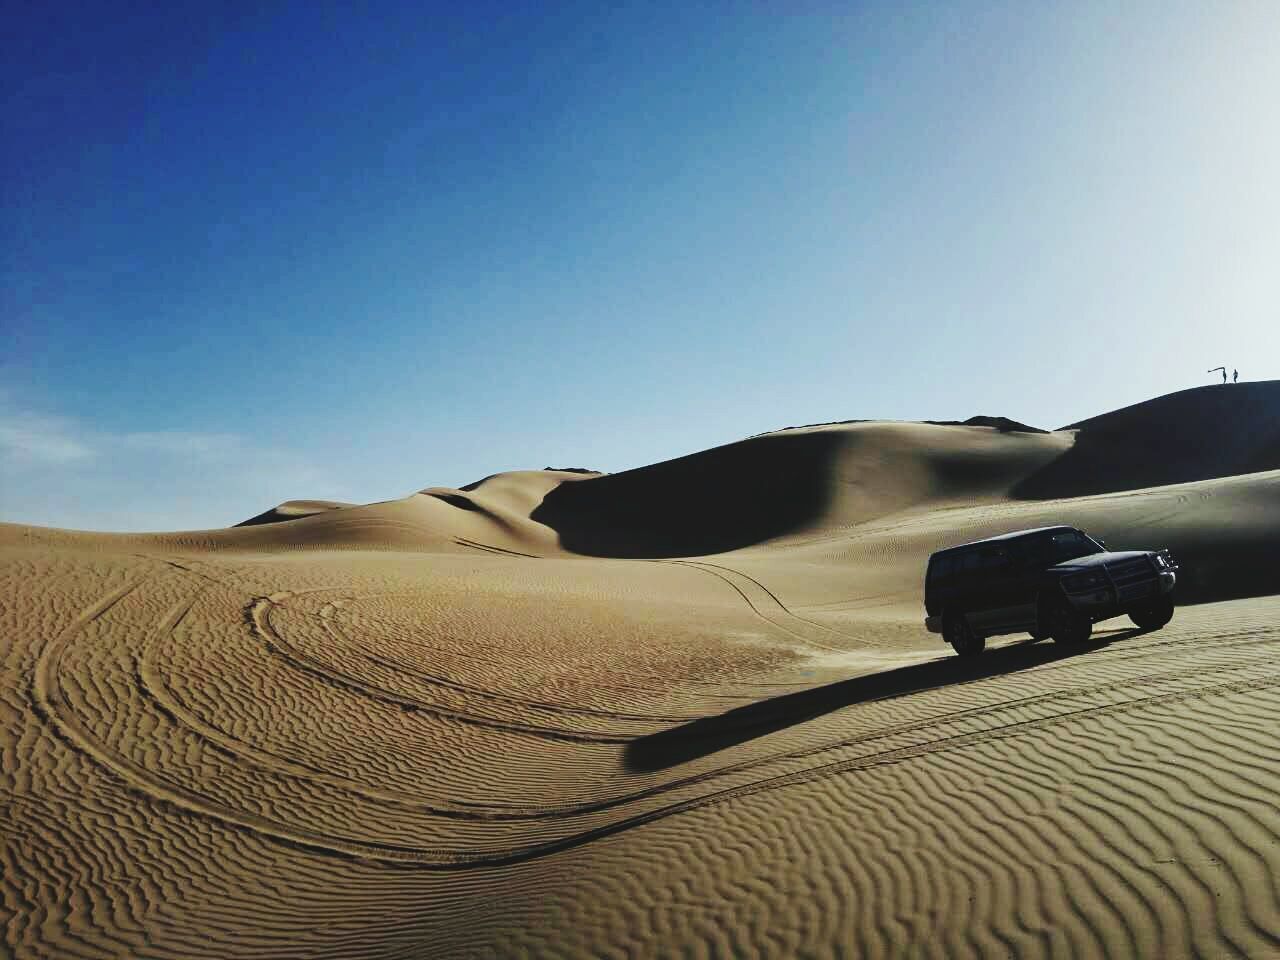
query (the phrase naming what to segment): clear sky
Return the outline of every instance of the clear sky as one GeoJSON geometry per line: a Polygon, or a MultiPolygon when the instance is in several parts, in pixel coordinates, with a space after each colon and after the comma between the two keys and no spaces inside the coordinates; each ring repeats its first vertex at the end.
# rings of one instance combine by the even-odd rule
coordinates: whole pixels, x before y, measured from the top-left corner
{"type": "Polygon", "coordinates": [[[942,419],[997,413],[1049,428],[1212,378],[1203,371],[1223,363],[1250,379],[1280,378],[1280,5],[1273,2],[698,4],[332,4],[211,4],[6,4],[0,204],[0,519],[94,529],[169,529],[228,525],[290,497],[374,501],[511,469],[572,465],[619,471],[788,425],[853,418],[942,419]]]}

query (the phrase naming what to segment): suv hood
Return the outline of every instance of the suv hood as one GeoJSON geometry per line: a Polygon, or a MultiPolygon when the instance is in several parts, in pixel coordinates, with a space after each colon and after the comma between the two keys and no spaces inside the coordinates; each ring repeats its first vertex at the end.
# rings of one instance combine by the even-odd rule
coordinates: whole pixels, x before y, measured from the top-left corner
{"type": "Polygon", "coordinates": [[[1119,551],[1115,552],[1105,551],[1062,562],[1048,568],[1047,570],[1064,573],[1080,570],[1094,569],[1118,561],[1147,556],[1148,551],[1119,551]]]}

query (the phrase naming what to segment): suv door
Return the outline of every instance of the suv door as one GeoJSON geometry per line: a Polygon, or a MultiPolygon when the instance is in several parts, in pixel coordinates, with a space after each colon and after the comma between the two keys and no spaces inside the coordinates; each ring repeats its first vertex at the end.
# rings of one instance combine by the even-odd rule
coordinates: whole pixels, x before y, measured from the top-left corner
{"type": "Polygon", "coordinates": [[[1008,608],[1013,601],[1009,584],[1011,565],[1008,547],[1002,543],[991,543],[979,547],[976,552],[976,568],[973,572],[968,593],[968,599],[972,609],[969,621],[975,632],[986,635],[1002,632],[1009,618],[1008,608]]]}
{"type": "Polygon", "coordinates": [[[972,627],[974,620],[975,604],[973,594],[978,581],[976,550],[966,549],[951,554],[949,575],[945,578],[945,588],[939,592],[939,604],[944,614],[949,613],[963,613],[972,627]]]}
{"type": "Polygon", "coordinates": [[[1006,626],[1011,632],[1023,630],[1033,631],[1037,623],[1037,597],[1044,565],[1042,551],[1037,549],[1034,542],[1026,540],[1015,540],[1010,543],[1011,566],[1007,578],[1007,609],[1006,626]]]}

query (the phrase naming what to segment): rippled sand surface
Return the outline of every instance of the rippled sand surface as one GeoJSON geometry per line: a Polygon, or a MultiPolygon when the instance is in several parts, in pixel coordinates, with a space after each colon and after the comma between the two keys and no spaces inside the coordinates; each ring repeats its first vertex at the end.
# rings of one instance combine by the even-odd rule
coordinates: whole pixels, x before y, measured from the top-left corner
{"type": "Polygon", "coordinates": [[[0,525],[0,723],[4,951],[23,957],[655,955],[1148,957],[1280,955],[1280,571],[1280,473],[1273,471],[1052,499],[1016,499],[1010,491],[1072,448],[1071,435],[1002,434],[989,428],[862,424],[783,432],[659,474],[606,478],[542,472],[501,475],[462,491],[431,490],[386,504],[285,509],[250,527],[169,535],[99,535],[0,525]],[[1184,562],[1186,601],[1165,630],[1142,634],[1122,618],[1099,625],[1085,648],[1002,638],[979,660],[961,662],[922,627],[921,577],[930,550],[967,539],[1048,522],[1076,523],[1119,548],[1170,546],[1184,562]],[[755,518],[754,542],[738,544],[725,516],[784,453],[797,454],[822,475],[779,520],[755,518]],[[677,543],[712,542],[727,549],[696,555],[663,550],[662,504],[682,523],[677,543]],[[617,548],[630,516],[644,518],[631,552],[617,548]]]}

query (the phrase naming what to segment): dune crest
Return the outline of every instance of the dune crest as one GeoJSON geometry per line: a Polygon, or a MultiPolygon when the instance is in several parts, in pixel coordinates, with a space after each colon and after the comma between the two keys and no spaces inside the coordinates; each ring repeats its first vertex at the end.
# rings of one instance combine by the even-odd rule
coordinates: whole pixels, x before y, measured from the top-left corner
{"type": "Polygon", "coordinates": [[[337,501],[315,500],[289,500],[235,525],[239,527],[244,527],[292,520],[324,513],[331,510],[345,509],[356,505],[337,501]]]}

